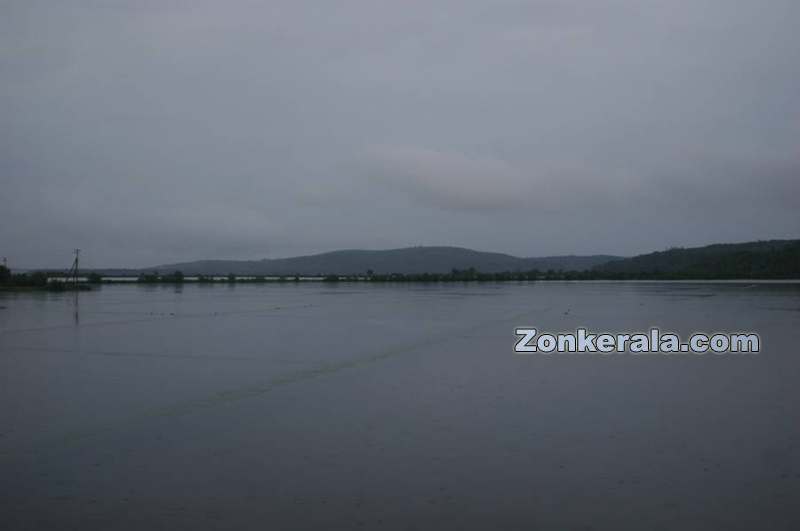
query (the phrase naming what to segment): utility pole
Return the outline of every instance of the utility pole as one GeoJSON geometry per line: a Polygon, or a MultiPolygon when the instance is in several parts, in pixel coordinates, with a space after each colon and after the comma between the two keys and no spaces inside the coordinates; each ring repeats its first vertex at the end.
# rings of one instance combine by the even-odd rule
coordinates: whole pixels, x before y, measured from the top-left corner
{"type": "Polygon", "coordinates": [[[77,290],[78,284],[79,257],[80,249],[76,248],[74,251],[75,255],[75,258],[73,266],[73,283],[76,290],[77,290]]]}
{"type": "Polygon", "coordinates": [[[72,272],[74,291],[74,318],[76,327],[79,323],[79,309],[78,304],[79,300],[78,281],[79,263],[79,259],[80,249],[76,248],[74,251],[75,255],[72,272]]]}

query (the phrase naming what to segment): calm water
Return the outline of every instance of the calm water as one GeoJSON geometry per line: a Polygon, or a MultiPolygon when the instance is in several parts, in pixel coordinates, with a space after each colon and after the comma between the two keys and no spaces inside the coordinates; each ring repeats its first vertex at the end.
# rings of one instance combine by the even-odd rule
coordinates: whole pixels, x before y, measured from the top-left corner
{"type": "Polygon", "coordinates": [[[800,285],[669,283],[539,283],[533,284],[405,285],[319,284],[156,287],[114,286],[79,294],[0,293],[0,512],[4,529],[584,529],[800,529],[800,357],[800,285]],[[679,332],[753,330],[762,334],[760,355],[513,355],[514,327],[530,325],[547,331],[574,330],[578,325],[618,333],[657,326],[679,332]]]}

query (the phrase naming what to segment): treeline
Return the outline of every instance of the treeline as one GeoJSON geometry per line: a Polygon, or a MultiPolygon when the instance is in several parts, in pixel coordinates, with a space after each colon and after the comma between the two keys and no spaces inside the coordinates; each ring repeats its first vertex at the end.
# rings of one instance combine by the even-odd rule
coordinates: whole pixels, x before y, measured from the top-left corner
{"type": "Polygon", "coordinates": [[[0,285],[7,287],[46,287],[48,283],[48,276],[45,272],[19,273],[12,274],[10,270],[7,267],[0,265],[0,285]]]}
{"type": "MultiPolygon", "coordinates": [[[[575,280],[721,280],[744,279],[800,279],[800,240],[772,240],[735,244],[718,244],[695,248],[676,248],[608,262],[588,270],[519,270],[500,272],[482,272],[473,267],[466,269],[453,269],[448,273],[377,273],[369,269],[363,274],[355,275],[325,274],[316,276],[326,282],[349,281],[388,282],[437,282],[575,280]]],[[[251,277],[243,279],[231,274],[223,282],[258,282],[299,280],[300,276],[275,278],[251,277]]],[[[142,277],[144,282],[183,282],[183,275],[176,271],[171,275],[159,276],[154,274],[142,277]]],[[[213,282],[212,277],[200,277],[197,282],[213,282]]]]}
{"type": "Polygon", "coordinates": [[[142,273],[138,277],[136,282],[146,284],[169,283],[169,284],[192,283],[256,283],[277,282],[300,281],[300,276],[289,277],[283,276],[276,278],[269,278],[260,275],[254,276],[239,276],[231,273],[222,278],[216,276],[204,275],[198,275],[189,279],[180,271],[174,271],[173,273],[165,274],[159,274],[158,272],[142,273]]]}
{"type": "Polygon", "coordinates": [[[400,273],[382,274],[376,274],[369,270],[365,276],[349,276],[327,275],[322,279],[327,282],[347,280],[377,282],[432,282],[507,281],[526,281],[550,278],[558,273],[552,270],[546,273],[542,273],[537,270],[509,272],[483,273],[473,268],[463,270],[452,269],[450,273],[424,273],[404,274],[400,273]]]}
{"type": "Polygon", "coordinates": [[[675,248],[610,262],[596,267],[592,272],[597,278],[620,279],[661,279],[670,280],[693,279],[795,279],[800,278],[800,240],[773,240],[740,244],[719,244],[689,249],[675,248]]]}
{"type": "Polygon", "coordinates": [[[175,271],[174,273],[165,275],[160,275],[156,272],[148,273],[143,273],[138,276],[137,282],[150,284],[157,283],[183,283],[185,279],[183,273],[179,271],[175,271]]]}
{"type": "MultiPolygon", "coordinates": [[[[380,274],[369,271],[362,275],[339,275],[335,274],[317,275],[311,278],[325,282],[478,282],[535,281],[626,280],[715,280],[738,279],[800,279],[800,254],[788,259],[784,256],[760,256],[761,260],[757,262],[750,257],[740,258],[740,263],[733,259],[733,267],[706,267],[663,269],[657,267],[639,270],[614,267],[577,271],[551,270],[543,271],[537,270],[485,273],[472,268],[462,270],[454,269],[447,273],[398,273],[380,274]]],[[[186,278],[182,272],[176,271],[169,274],[148,273],[139,275],[137,281],[144,284],[215,283],[268,283],[297,282],[301,280],[301,275],[272,277],[258,276],[238,276],[232,273],[224,277],[219,277],[199,275],[193,278],[186,278]]]]}
{"type": "Polygon", "coordinates": [[[89,273],[86,277],[86,282],[75,283],[64,277],[63,273],[59,274],[55,274],[45,271],[36,271],[28,273],[12,273],[6,266],[0,266],[0,289],[46,289],[51,291],[84,290],[91,289],[87,284],[98,284],[102,281],[102,277],[98,274],[94,273],[89,273]],[[57,277],[57,279],[50,278],[57,277]]]}
{"type": "MultiPolygon", "coordinates": [[[[51,280],[51,274],[45,271],[36,271],[28,273],[12,273],[6,266],[0,266],[0,288],[15,289],[47,289],[51,291],[62,291],[75,289],[77,285],[72,282],[64,280],[51,280]]],[[[89,274],[87,278],[90,283],[99,283],[101,280],[101,276],[94,274],[89,274]]],[[[85,284],[78,284],[76,289],[89,289],[85,284]]],[[[64,278],[60,274],[59,278],[64,278]]]]}
{"type": "MultiPolygon", "coordinates": [[[[369,270],[359,275],[320,274],[313,279],[328,282],[350,281],[369,282],[476,282],[579,280],[718,280],[741,279],[800,279],[800,240],[774,240],[741,244],[720,244],[690,249],[676,248],[609,262],[589,270],[574,271],[558,270],[532,270],[485,273],[473,267],[466,269],[453,269],[448,273],[379,273],[369,270]]],[[[44,288],[54,290],[89,289],[89,285],[108,281],[95,272],[81,274],[87,282],[74,283],[64,277],[64,272],[42,271],[26,273],[12,273],[7,267],[0,265],[0,288],[44,288]]],[[[223,278],[203,275],[187,278],[180,270],[162,275],[156,271],[140,274],[136,281],[143,284],[230,283],[298,282],[303,278],[299,274],[274,277],[258,276],[238,276],[232,273],[223,278]]]]}
{"type": "MultiPolygon", "coordinates": [[[[311,277],[302,277],[327,282],[428,282],[513,281],[552,280],[577,279],[586,278],[589,272],[583,271],[558,271],[550,270],[543,272],[537,270],[490,273],[483,273],[473,268],[462,270],[454,269],[449,273],[423,273],[405,274],[401,273],[377,274],[369,271],[362,275],[352,275],[322,274],[311,277]]],[[[259,276],[238,276],[232,273],[224,277],[219,277],[199,275],[189,279],[179,270],[169,274],[160,274],[156,272],[144,273],[137,278],[137,282],[143,284],[208,283],[251,283],[300,282],[301,275],[271,277],[259,276]]]]}
{"type": "Polygon", "coordinates": [[[408,274],[397,273],[387,274],[374,274],[371,270],[362,275],[349,275],[321,274],[310,277],[302,277],[298,275],[272,277],[258,276],[240,276],[232,273],[224,277],[201,275],[187,278],[180,270],[167,274],[161,274],[157,272],[141,273],[136,282],[144,284],[179,283],[247,283],[288,282],[298,282],[303,278],[309,278],[326,282],[346,281],[395,282],[411,281],[420,282],[481,281],[530,280],[563,278],[564,273],[552,271],[542,273],[536,270],[521,272],[482,273],[473,268],[465,270],[454,269],[449,273],[444,274],[434,273],[408,274]]]}

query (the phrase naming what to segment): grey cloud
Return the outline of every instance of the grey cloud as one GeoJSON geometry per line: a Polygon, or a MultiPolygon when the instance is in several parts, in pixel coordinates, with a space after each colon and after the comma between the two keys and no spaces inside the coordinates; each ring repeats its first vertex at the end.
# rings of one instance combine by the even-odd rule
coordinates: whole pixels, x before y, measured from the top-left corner
{"type": "Polygon", "coordinates": [[[423,202],[447,209],[466,210],[536,209],[545,212],[575,208],[584,208],[599,201],[616,204],[620,198],[617,190],[627,190],[627,194],[638,194],[637,181],[631,176],[609,170],[600,180],[592,168],[572,166],[565,162],[560,165],[541,165],[537,167],[517,167],[503,160],[470,157],[462,153],[449,152],[409,146],[375,146],[366,151],[367,173],[373,181],[384,184],[391,189],[406,192],[423,202]]]}
{"type": "Polygon", "coordinates": [[[632,254],[666,246],[800,235],[798,206],[800,52],[794,21],[800,18],[800,4],[794,1],[696,0],[433,1],[385,2],[354,0],[340,2],[162,1],[127,2],[26,0],[5,2],[0,17],[0,214],[0,253],[23,267],[61,264],[75,245],[98,265],[135,266],[206,257],[254,258],[353,247],[378,248],[417,244],[453,244],[525,255],[602,252],[632,254]]]}
{"type": "Polygon", "coordinates": [[[486,209],[517,207],[525,204],[525,197],[535,186],[531,179],[518,169],[502,161],[491,159],[474,159],[458,153],[447,153],[429,149],[393,146],[375,146],[366,153],[370,175],[393,189],[400,189],[434,205],[447,208],[486,209]]]}

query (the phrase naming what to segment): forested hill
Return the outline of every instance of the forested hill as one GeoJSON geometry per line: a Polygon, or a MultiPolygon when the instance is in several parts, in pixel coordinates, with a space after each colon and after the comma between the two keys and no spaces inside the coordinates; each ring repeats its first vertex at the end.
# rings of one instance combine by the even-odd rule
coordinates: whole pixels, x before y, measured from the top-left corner
{"type": "Polygon", "coordinates": [[[225,260],[207,260],[161,265],[143,270],[167,272],[178,270],[185,274],[224,275],[230,273],[241,275],[325,275],[329,274],[350,275],[362,275],[371,270],[376,274],[392,274],[447,273],[454,269],[473,269],[487,273],[512,271],[549,270],[565,270],[586,271],[599,264],[620,258],[608,255],[539,257],[525,258],[499,253],[484,252],[458,247],[420,247],[387,250],[344,250],[290,258],[247,261],[225,260]]]}
{"type": "Polygon", "coordinates": [[[719,279],[748,278],[800,278],[800,240],[771,240],[733,244],[718,244],[694,248],[676,248],[608,262],[594,267],[592,272],[600,276],[612,278],[677,278],[719,279]]]}

